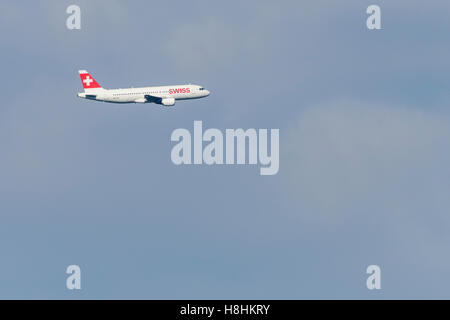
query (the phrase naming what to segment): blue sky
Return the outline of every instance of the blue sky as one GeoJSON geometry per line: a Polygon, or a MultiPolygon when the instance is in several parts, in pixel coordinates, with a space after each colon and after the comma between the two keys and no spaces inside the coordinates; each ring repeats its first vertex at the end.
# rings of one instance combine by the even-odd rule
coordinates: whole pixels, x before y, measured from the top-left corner
{"type": "Polygon", "coordinates": [[[0,21],[3,75],[0,79],[3,95],[0,111],[0,252],[0,298],[57,299],[180,299],[253,298],[257,299],[348,298],[368,299],[411,298],[448,298],[450,225],[450,122],[449,105],[450,44],[448,40],[450,5],[447,1],[393,3],[389,1],[247,1],[243,2],[179,1],[107,1],[41,1],[31,4],[3,1],[0,5],[0,21]],[[175,128],[192,128],[194,120],[202,120],[205,128],[280,128],[280,172],[274,176],[260,176],[258,166],[174,166],[170,159],[170,135],[175,128]],[[213,93],[206,99],[177,103],[173,109],[152,105],[114,105],[81,100],[76,95],[82,87],[76,70],[85,68],[106,88],[187,83],[201,83],[213,93]],[[75,292],[65,289],[67,265],[78,264],[82,271],[82,291],[75,292]],[[365,26],[366,8],[376,2],[382,9],[382,30],[370,31],[365,26]],[[378,264],[382,272],[382,290],[370,292],[365,286],[367,265],[378,264]],[[77,3],[82,9],[82,29],[76,32],[65,29],[68,5],[77,3]]]}

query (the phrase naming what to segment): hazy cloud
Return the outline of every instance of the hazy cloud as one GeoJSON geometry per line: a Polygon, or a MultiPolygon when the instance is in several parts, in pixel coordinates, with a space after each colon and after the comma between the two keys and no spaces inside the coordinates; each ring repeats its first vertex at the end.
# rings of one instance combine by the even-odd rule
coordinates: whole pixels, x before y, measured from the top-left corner
{"type": "MultiPolygon", "coordinates": [[[[425,265],[435,262],[432,266],[437,266],[435,259],[429,259],[443,250],[450,237],[442,229],[450,229],[450,218],[448,214],[450,186],[448,182],[450,169],[447,164],[450,159],[450,118],[433,110],[427,111],[412,107],[375,104],[353,101],[344,101],[306,108],[299,116],[298,125],[290,130],[284,157],[284,169],[290,173],[285,176],[285,188],[297,210],[294,220],[312,225],[323,224],[345,231],[354,230],[361,221],[371,221],[385,226],[384,235],[395,238],[397,242],[386,251],[386,255],[397,253],[407,256],[411,260],[419,260],[425,265]]],[[[438,263],[450,264],[450,259],[441,257],[438,263]]]]}

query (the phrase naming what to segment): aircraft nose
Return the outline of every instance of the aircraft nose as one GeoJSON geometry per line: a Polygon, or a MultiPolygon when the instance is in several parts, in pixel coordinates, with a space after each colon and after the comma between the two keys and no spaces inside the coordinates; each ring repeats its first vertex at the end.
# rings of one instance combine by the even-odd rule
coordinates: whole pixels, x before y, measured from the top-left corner
{"type": "Polygon", "coordinates": [[[210,95],[210,91],[209,90],[205,90],[205,95],[208,96],[210,95]]]}

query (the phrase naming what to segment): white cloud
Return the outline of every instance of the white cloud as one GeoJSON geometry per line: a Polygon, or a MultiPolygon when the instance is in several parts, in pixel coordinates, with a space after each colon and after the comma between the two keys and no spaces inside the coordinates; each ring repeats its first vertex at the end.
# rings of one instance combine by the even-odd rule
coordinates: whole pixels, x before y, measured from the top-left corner
{"type": "MultiPolygon", "coordinates": [[[[423,264],[437,262],[442,254],[443,244],[449,241],[450,218],[448,214],[450,188],[448,181],[450,170],[448,165],[450,158],[450,119],[432,111],[427,112],[415,108],[365,104],[356,102],[342,102],[308,108],[301,114],[297,125],[288,135],[280,172],[288,172],[284,180],[286,192],[290,194],[290,204],[294,204],[293,219],[304,225],[318,224],[346,231],[364,227],[361,222],[368,225],[373,221],[384,227],[386,234],[397,240],[391,249],[423,264]]],[[[450,263],[447,258],[446,265],[450,263]]]]}
{"type": "MultiPolygon", "coordinates": [[[[448,157],[448,151],[444,148],[450,144],[450,121],[437,115],[410,108],[378,106],[371,106],[354,103],[338,103],[306,109],[301,115],[297,127],[290,132],[288,152],[285,157],[289,159],[289,169],[294,173],[292,177],[293,191],[308,195],[306,199],[318,199],[309,201],[320,206],[340,208],[354,202],[356,197],[370,197],[371,193],[378,190],[384,193],[395,188],[409,185],[408,179],[421,176],[430,166],[441,163],[443,157],[448,157]]],[[[428,174],[437,173],[435,169],[428,174]]]]}

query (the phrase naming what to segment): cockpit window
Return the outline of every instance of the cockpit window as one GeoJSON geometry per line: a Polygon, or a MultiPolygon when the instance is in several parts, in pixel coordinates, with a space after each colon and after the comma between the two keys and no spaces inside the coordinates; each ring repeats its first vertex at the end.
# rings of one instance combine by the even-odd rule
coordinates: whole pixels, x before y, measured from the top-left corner
{"type": "Polygon", "coordinates": [[[202,86],[199,90],[205,90],[202,86]]]}

